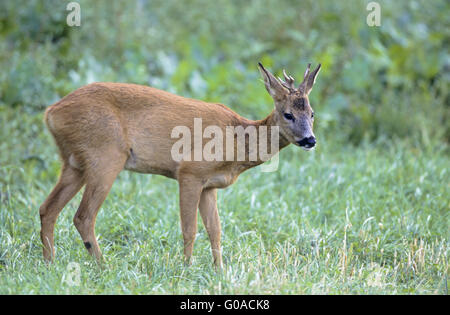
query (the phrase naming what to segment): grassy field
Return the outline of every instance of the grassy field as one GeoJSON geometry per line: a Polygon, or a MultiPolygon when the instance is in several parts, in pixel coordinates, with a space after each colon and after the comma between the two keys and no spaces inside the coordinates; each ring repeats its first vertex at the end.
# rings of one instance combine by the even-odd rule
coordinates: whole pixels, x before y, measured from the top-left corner
{"type": "Polygon", "coordinates": [[[281,152],[279,171],[272,173],[263,173],[257,168],[242,174],[236,184],[219,192],[219,208],[223,230],[224,270],[219,274],[213,268],[207,234],[200,222],[192,267],[183,266],[182,240],[179,222],[177,187],[176,182],[159,176],[122,172],[98,215],[96,232],[107,263],[101,268],[89,257],[71,220],[80,201],[80,194],[65,208],[58,220],[56,228],[56,261],[48,267],[42,260],[38,208],[55,183],[59,170],[58,157],[50,135],[44,128],[41,115],[3,108],[1,112],[0,176],[0,294],[128,293],[231,294],[349,294],[447,294],[449,241],[449,159],[445,145],[432,147],[421,150],[402,142],[380,141],[356,147],[328,140],[325,135],[320,135],[318,148],[310,153],[291,146],[281,152]],[[77,263],[80,271],[79,285],[70,284],[72,263],[77,263]]]}
{"type": "Polygon", "coordinates": [[[68,26],[67,2],[59,0],[0,0],[0,193],[0,294],[108,293],[281,294],[448,294],[450,179],[450,67],[448,14],[449,0],[380,1],[381,25],[370,27],[367,22],[369,0],[332,1],[326,0],[217,0],[191,0],[188,7],[171,0],[107,1],[77,0],[81,7],[81,26],[68,26]],[[310,98],[316,116],[314,130],[319,146],[311,153],[292,146],[281,151],[279,171],[263,174],[258,167],[241,175],[236,183],[218,194],[222,227],[224,269],[218,274],[213,267],[208,237],[201,221],[190,268],[183,265],[183,245],[179,219],[177,182],[158,176],[121,172],[97,218],[96,231],[106,262],[101,269],[89,256],[71,220],[82,198],[80,193],[66,207],[56,223],[56,260],[50,267],[42,261],[39,208],[57,181],[60,169],[56,147],[42,120],[45,108],[77,88],[95,81],[127,82],[148,85],[188,97],[225,104],[248,119],[261,119],[272,110],[272,99],[265,90],[256,66],[259,62],[279,77],[284,69],[299,81],[308,63],[323,64],[310,98]]]}

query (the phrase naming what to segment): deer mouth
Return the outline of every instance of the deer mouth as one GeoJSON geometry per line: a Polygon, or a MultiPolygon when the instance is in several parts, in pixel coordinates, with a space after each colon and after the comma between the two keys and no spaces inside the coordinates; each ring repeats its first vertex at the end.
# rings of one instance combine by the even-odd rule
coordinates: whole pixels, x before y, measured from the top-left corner
{"type": "Polygon", "coordinates": [[[316,138],[313,136],[309,136],[311,137],[306,137],[300,140],[296,141],[296,144],[302,148],[308,151],[313,149],[315,147],[316,143],[316,138]]]}
{"type": "Polygon", "coordinates": [[[314,150],[315,148],[315,146],[300,146],[303,150],[308,151],[314,150]]]}
{"type": "Polygon", "coordinates": [[[314,146],[308,145],[302,145],[297,142],[294,143],[294,144],[299,147],[306,151],[310,151],[315,149],[315,144],[314,146]]]}

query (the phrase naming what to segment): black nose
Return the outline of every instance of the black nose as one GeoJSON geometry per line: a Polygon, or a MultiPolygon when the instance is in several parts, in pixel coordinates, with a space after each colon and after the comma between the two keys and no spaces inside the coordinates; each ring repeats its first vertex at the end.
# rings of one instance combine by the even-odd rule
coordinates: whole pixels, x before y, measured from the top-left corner
{"type": "Polygon", "coordinates": [[[311,136],[311,137],[304,138],[301,140],[297,142],[299,146],[310,148],[314,147],[316,143],[316,141],[315,137],[311,136]]]}

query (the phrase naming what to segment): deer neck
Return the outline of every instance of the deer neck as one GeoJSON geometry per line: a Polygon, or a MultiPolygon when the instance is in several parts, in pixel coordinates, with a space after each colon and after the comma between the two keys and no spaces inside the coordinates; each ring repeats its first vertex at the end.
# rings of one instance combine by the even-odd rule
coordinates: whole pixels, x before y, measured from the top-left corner
{"type": "MultiPolygon", "coordinates": [[[[258,127],[265,126],[267,127],[267,131],[268,135],[267,137],[268,141],[268,145],[270,148],[271,142],[271,134],[273,130],[272,127],[278,127],[278,124],[276,123],[275,116],[275,111],[272,111],[267,117],[261,120],[259,120],[255,121],[255,125],[257,126],[258,134],[258,137],[261,129],[262,128],[258,128],[258,127]]],[[[290,143],[284,135],[283,135],[279,129],[278,130],[279,137],[278,144],[278,145],[276,153],[277,153],[282,149],[288,145],[290,143]]]]}
{"type": "MultiPolygon", "coordinates": [[[[278,126],[275,119],[275,110],[265,118],[260,120],[250,121],[252,120],[245,120],[242,125],[244,126],[255,126],[256,128],[258,143],[258,149],[259,151],[260,139],[267,142],[267,148],[266,152],[273,156],[290,143],[281,132],[278,127],[278,144],[274,143],[272,147],[272,133],[276,131],[277,128],[272,128],[278,126]],[[266,135],[261,133],[266,132],[266,135]]],[[[236,163],[240,165],[244,170],[248,169],[266,162],[266,160],[262,160],[258,151],[257,160],[249,160],[251,144],[250,146],[247,140],[246,142],[245,149],[245,161],[237,161],[236,163]]]]}

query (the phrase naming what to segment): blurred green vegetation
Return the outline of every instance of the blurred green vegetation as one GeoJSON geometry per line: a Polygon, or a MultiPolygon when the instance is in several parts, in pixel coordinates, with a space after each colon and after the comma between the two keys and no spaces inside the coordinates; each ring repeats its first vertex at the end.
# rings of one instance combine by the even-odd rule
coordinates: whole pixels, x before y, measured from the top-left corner
{"type": "Polygon", "coordinates": [[[308,62],[322,63],[323,67],[311,96],[312,104],[317,114],[316,134],[359,145],[363,141],[405,139],[412,145],[420,147],[432,143],[447,143],[450,135],[448,89],[450,80],[449,23],[450,3],[445,0],[423,1],[379,1],[381,8],[381,27],[369,27],[366,22],[368,1],[309,1],[279,0],[245,1],[233,0],[221,1],[199,0],[185,2],[161,0],[117,1],[79,1],[81,8],[81,27],[69,27],[66,22],[68,1],[52,0],[0,1],[0,108],[13,107],[35,114],[41,114],[44,108],[80,86],[95,81],[117,81],[150,85],[185,96],[223,103],[247,118],[261,118],[271,111],[271,101],[260,82],[256,65],[258,61],[279,75],[284,67],[296,78],[300,78],[308,62]]]}

